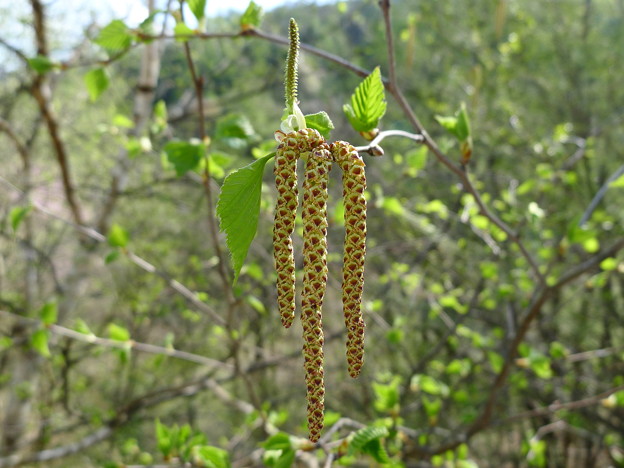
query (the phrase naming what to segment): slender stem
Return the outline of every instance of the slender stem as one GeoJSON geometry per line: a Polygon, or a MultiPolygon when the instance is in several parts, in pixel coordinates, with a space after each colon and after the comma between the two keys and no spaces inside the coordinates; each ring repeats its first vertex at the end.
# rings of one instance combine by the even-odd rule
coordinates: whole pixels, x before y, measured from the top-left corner
{"type": "MultiPolygon", "coordinates": [[[[55,324],[50,324],[45,327],[54,334],[75,340],[108,348],[123,349],[129,349],[152,354],[166,356],[194,363],[212,368],[216,368],[232,370],[232,366],[226,363],[189,352],[174,349],[136,341],[132,340],[125,342],[83,333],[55,324]]],[[[42,324],[40,320],[28,318],[6,311],[0,309],[0,315],[4,315],[25,322],[37,324],[42,324]]]]}
{"type": "MultiPolygon", "coordinates": [[[[210,161],[205,151],[204,154],[204,163],[203,185],[207,202],[208,214],[207,218],[210,235],[212,242],[218,261],[218,268],[224,291],[228,298],[228,302],[231,304],[235,301],[230,286],[230,280],[226,268],[225,257],[221,248],[214,213],[214,208],[213,195],[211,185],[211,176],[210,161]]],[[[191,53],[190,47],[187,41],[184,45],[185,55],[194,86],[198,109],[198,130],[200,139],[203,143],[207,143],[207,139],[205,127],[205,118],[203,94],[203,79],[197,72],[191,53]]]]}

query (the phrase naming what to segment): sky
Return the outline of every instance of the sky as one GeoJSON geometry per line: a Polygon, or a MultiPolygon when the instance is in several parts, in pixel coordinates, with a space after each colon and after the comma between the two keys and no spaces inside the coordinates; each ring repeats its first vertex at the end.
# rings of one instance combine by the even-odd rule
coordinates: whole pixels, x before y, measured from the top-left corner
{"type": "MultiPolygon", "coordinates": [[[[116,17],[123,18],[130,26],[134,26],[142,21],[147,15],[147,9],[144,0],[98,0],[91,3],[91,5],[99,3],[102,7],[112,11],[116,17]]],[[[249,0],[207,0],[206,5],[206,15],[210,17],[226,13],[229,11],[243,12],[249,4],[249,0]]],[[[280,5],[288,3],[288,0],[254,0],[256,4],[260,5],[266,11],[280,5]]]]}

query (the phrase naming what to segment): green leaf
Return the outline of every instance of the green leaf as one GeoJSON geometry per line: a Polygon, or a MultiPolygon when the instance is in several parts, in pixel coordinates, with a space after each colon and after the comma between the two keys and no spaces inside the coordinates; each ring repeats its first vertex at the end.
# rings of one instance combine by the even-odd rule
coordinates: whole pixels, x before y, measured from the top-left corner
{"type": "Polygon", "coordinates": [[[108,331],[110,339],[117,341],[130,341],[130,334],[128,330],[124,327],[118,325],[114,323],[110,323],[108,327],[108,331]]]}
{"type": "Polygon", "coordinates": [[[108,88],[109,82],[107,71],[103,68],[96,68],[86,73],[84,78],[91,101],[96,101],[104,91],[108,88]]]}
{"type": "Polygon", "coordinates": [[[176,36],[175,40],[179,42],[185,42],[189,40],[191,36],[192,36],[196,33],[184,23],[182,22],[176,24],[174,28],[174,33],[176,36]]]}
{"type": "Polygon", "coordinates": [[[456,130],[457,136],[460,141],[466,141],[471,135],[471,130],[468,116],[465,103],[462,102],[461,106],[456,115],[457,117],[457,121],[456,130]]]}
{"type": "Polygon", "coordinates": [[[385,92],[379,67],[376,67],[372,73],[359,84],[351,98],[351,103],[343,105],[343,110],[354,129],[359,132],[368,132],[374,129],[378,126],[379,119],[385,114],[386,108],[385,92]]]}
{"type": "Polygon", "coordinates": [[[196,169],[204,154],[204,149],[203,145],[179,141],[173,141],[166,144],[164,148],[168,161],[173,165],[178,176],[182,176],[187,172],[196,169]]]}
{"type": "Polygon", "coordinates": [[[609,271],[615,270],[618,266],[618,262],[615,258],[611,257],[609,257],[605,259],[600,263],[600,267],[602,270],[609,271]]]}
{"type": "Polygon", "coordinates": [[[462,159],[463,163],[467,163],[471,158],[473,145],[470,124],[465,103],[462,103],[459,110],[452,117],[446,116],[435,116],[436,120],[450,133],[460,142],[460,148],[462,155],[462,159]]]}
{"type": "Polygon", "coordinates": [[[243,14],[240,19],[241,30],[245,31],[253,29],[259,26],[262,18],[263,13],[263,9],[252,0],[243,14]]]}
{"type": "Polygon", "coordinates": [[[133,37],[127,25],[122,20],[113,20],[108,25],[103,28],[94,40],[94,42],[110,52],[117,52],[122,51],[130,47],[132,43],[133,37]]]}
{"type": "Polygon", "coordinates": [[[25,218],[25,217],[30,211],[32,207],[28,206],[24,207],[15,207],[10,211],[9,216],[10,223],[12,228],[15,233],[19,227],[21,223],[25,218]]]}
{"type": "Polygon", "coordinates": [[[51,355],[48,346],[48,331],[44,329],[40,329],[35,331],[32,335],[30,341],[32,348],[45,357],[50,357],[51,355]]]}
{"type": "Polygon", "coordinates": [[[112,250],[112,251],[108,253],[105,257],[104,262],[105,260],[105,264],[109,264],[117,260],[120,256],[121,255],[119,250],[112,250]]]}
{"type": "Polygon", "coordinates": [[[127,231],[117,224],[113,224],[110,228],[107,238],[108,244],[113,247],[126,247],[129,239],[127,231]]]}
{"type": "Polygon", "coordinates": [[[204,466],[208,468],[230,468],[230,463],[228,453],[223,449],[211,446],[196,446],[193,451],[196,458],[204,464],[198,466],[204,466]]]}
{"type": "Polygon", "coordinates": [[[252,125],[246,116],[239,114],[231,114],[218,120],[215,132],[215,138],[222,140],[235,139],[248,140],[255,137],[256,133],[252,125]]]}
{"type": "Polygon", "coordinates": [[[609,188],[623,188],[624,186],[624,174],[623,174],[620,176],[611,182],[610,181],[609,188]]]}
{"type": "Polygon", "coordinates": [[[122,114],[117,114],[113,117],[112,122],[114,126],[125,128],[133,128],[135,124],[133,120],[126,116],[122,114]]]}
{"type": "Polygon", "coordinates": [[[221,231],[226,234],[226,244],[230,252],[234,271],[234,283],[236,283],[249,248],[256,232],[260,208],[260,203],[263,171],[268,160],[273,157],[274,152],[228,175],[222,185],[217,206],[217,214],[219,218],[221,231]]]}
{"type": "Polygon", "coordinates": [[[88,335],[94,335],[84,320],[80,318],[79,318],[75,320],[74,330],[76,331],[83,334],[88,335]]]}
{"type": "Polygon", "coordinates": [[[188,0],[188,5],[193,14],[199,22],[204,16],[205,8],[206,4],[206,0],[188,0]]]}
{"type": "Polygon", "coordinates": [[[44,74],[57,66],[54,62],[52,62],[49,58],[44,56],[38,55],[38,56],[27,59],[29,67],[39,74],[44,74]]]}
{"type": "Polygon", "coordinates": [[[50,325],[56,323],[58,314],[57,307],[56,303],[52,302],[44,304],[42,308],[40,309],[39,314],[41,321],[46,325],[50,325]]]}
{"type": "Polygon", "coordinates": [[[268,439],[262,443],[262,447],[266,450],[285,450],[292,449],[292,443],[289,435],[283,432],[279,432],[273,435],[268,439]]]}
{"type": "Polygon", "coordinates": [[[352,454],[356,452],[366,453],[374,457],[378,462],[383,463],[388,461],[388,457],[384,448],[381,444],[380,439],[389,435],[389,432],[387,428],[382,426],[368,426],[359,430],[353,434],[349,446],[349,453],[352,454]]]}
{"type": "Polygon", "coordinates": [[[171,453],[173,447],[171,435],[171,431],[157,419],[156,422],[156,432],[157,444],[160,451],[166,459],[171,453]]]}
{"type": "Polygon", "coordinates": [[[331,131],[335,128],[333,123],[326,112],[322,111],[317,113],[305,115],[306,127],[311,128],[316,130],[326,139],[330,138],[331,131]]]}

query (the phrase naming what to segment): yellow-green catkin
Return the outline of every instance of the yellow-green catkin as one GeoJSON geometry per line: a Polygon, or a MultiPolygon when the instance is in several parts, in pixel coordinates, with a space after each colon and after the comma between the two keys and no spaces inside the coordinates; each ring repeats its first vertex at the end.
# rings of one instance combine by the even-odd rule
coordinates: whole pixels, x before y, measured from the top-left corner
{"type": "Polygon", "coordinates": [[[324,393],[323,347],[324,341],[321,312],[327,281],[327,203],[328,195],[327,188],[329,173],[332,163],[332,158],[327,145],[321,145],[312,150],[307,156],[304,185],[303,212],[302,210],[304,241],[304,280],[302,296],[303,354],[307,391],[307,412],[309,437],[312,442],[318,441],[323,427],[324,413],[324,393]]]}
{"type": "Polygon", "coordinates": [[[301,155],[305,156],[313,149],[324,144],[324,140],[317,131],[309,129],[303,129],[298,131],[285,134],[277,131],[276,135],[280,141],[276,152],[274,172],[277,195],[273,233],[274,257],[277,276],[277,295],[278,309],[283,326],[288,328],[292,325],[295,315],[295,265],[293,249],[292,236],[295,226],[295,220],[298,203],[297,175],[296,173],[297,161],[301,155]]]}
{"type": "Polygon", "coordinates": [[[355,148],[348,143],[339,141],[332,144],[331,151],[334,159],[342,170],[343,193],[345,225],[342,295],[344,318],[347,331],[347,339],[346,352],[349,375],[354,378],[359,376],[364,361],[364,335],[365,325],[362,314],[362,298],[364,279],[364,265],[366,250],[366,201],[364,197],[364,192],[366,188],[365,165],[355,148]]]}

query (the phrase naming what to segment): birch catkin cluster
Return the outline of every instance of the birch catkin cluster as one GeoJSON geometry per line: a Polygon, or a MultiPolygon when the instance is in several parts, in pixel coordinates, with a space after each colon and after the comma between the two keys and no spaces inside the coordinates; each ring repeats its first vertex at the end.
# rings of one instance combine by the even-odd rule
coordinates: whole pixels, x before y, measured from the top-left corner
{"type": "Polygon", "coordinates": [[[303,184],[303,204],[302,209],[304,274],[302,296],[301,318],[303,327],[303,349],[307,396],[308,427],[310,441],[317,442],[323,426],[324,408],[323,332],[321,311],[327,283],[327,188],[331,166],[334,162],[343,170],[343,194],[345,210],[345,232],[342,295],[345,324],[347,328],[347,359],[350,376],[358,377],[363,363],[364,325],[361,308],[364,268],[366,225],[366,203],[364,197],[366,182],[363,161],[353,146],[344,142],[336,142],[329,145],[316,130],[307,128],[288,133],[276,132],[279,143],[276,154],[274,171],[278,196],[276,204],[274,230],[274,252],[277,275],[277,294],[279,311],[283,325],[288,328],[292,325],[295,314],[295,264],[292,240],[298,203],[298,190],[296,169],[299,158],[305,161],[305,176],[303,184]]]}

